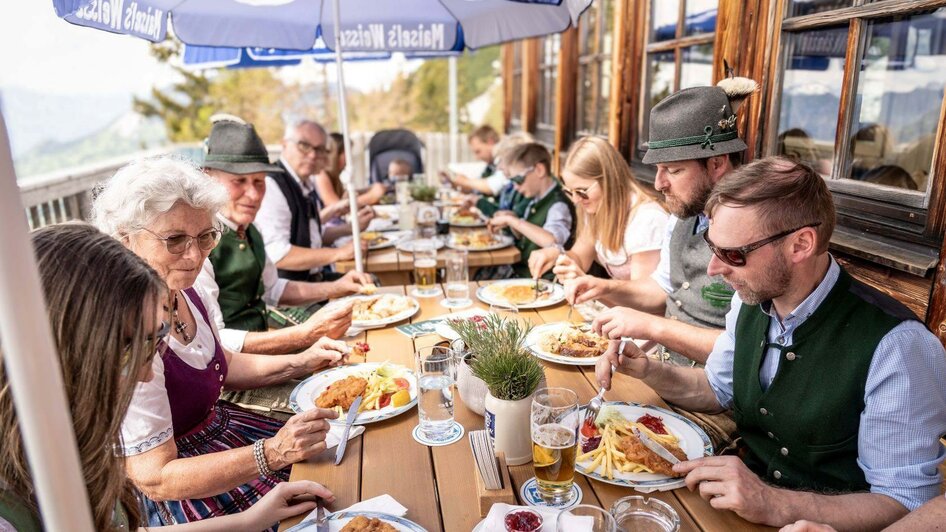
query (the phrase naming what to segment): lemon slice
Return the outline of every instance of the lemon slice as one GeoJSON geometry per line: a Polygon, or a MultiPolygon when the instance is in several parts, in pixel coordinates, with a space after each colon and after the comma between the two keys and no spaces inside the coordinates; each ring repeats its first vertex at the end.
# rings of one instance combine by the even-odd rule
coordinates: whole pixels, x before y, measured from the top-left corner
{"type": "Polygon", "coordinates": [[[555,453],[538,445],[533,444],[533,459],[535,467],[543,467],[551,465],[558,461],[558,456],[555,456],[555,453]]]}
{"type": "Polygon", "coordinates": [[[410,395],[408,391],[403,389],[394,393],[391,398],[391,405],[396,408],[406,405],[410,402],[410,395]]]}

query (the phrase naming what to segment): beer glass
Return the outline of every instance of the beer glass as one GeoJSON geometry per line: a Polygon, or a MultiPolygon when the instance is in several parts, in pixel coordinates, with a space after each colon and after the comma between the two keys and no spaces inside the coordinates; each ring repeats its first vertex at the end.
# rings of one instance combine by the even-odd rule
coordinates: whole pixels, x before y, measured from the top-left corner
{"type": "Polygon", "coordinates": [[[468,252],[465,250],[448,250],[445,254],[445,278],[446,298],[441,304],[448,308],[464,308],[473,304],[470,298],[468,259],[468,252]]]}
{"type": "Polygon", "coordinates": [[[566,502],[571,493],[574,479],[577,448],[577,435],[579,423],[578,400],[576,393],[566,388],[542,388],[537,391],[532,401],[531,416],[531,433],[533,452],[533,467],[536,478],[540,497],[551,505],[560,505],[566,502]]]}
{"type": "Polygon", "coordinates": [[[416,288],[413,293],[418,296],[423,297],[431,297],[441,294],[436,285],[437,259],[437,254],[435,244],[432,240],[423,239],[415,241],[413,254],[414,278],[416,288]]]}
{"type": "Polygon", "coordinates": [[[455,379],[455,354],[452,349],[440,346],[421,347],[415,351],[415,360],[418,382],[418,409],[420,430],[426,438],[436,441],[445,439],[453,425],[454,419],[453,386],[455,379]]]}

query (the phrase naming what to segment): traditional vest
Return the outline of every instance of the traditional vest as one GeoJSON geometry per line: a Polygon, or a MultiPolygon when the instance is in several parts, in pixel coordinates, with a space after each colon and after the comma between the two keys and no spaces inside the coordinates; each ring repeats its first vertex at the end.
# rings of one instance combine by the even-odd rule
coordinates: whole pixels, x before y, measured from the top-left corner
{"type": "Polygon", "coordinates": [[[518,193],[510,182],[501,190],[498,197],[492,196],[482,196],[476,201],[476,206],[485,216],[490,217],[500,210],[512,210],[521,215],[530,200],[518,193]]]}
{"type": "MultiPolygon", "coordinates": [[[[712,254],[702,236],[702,232],[695,231],[700,221],[697,216],[678,220],[672,232],[669,245],[670,257],[670,279],[673,290],[667,295],[665,317],[700,327],[720,329],[725,328],[725,317],[729,310],[733,291],[720,276],[711,277],[706,273],[712,254]]],[[[691,361],[678,353],[668,352],[672,363],[690,365],[691,361]]]]}
{"type": "MultiPolygon", "coordinates": [[[[287,201],[291,214],[290,237],[290,244],[301,247],[307,248],[311,247],[311,236],[309,226],[309,221],[314,218],[321,231],[321,221],[319,216],[318,195],[306,195],[297,181],[287,171],[268,174],[276,183],[287,201]]],[[[310,271],[295,271],[279,269],[278,273],[280,277],[292,280],[307,281],[310,275],[310,271]]],[[[277,164],[284,167],[281,161],[277,164]]]]}
{"type": "MultiPolygon", "coordinates": [[[[540,227],[544,225],[547,219],[549,211],[554,204],[564,201],[571,213],[572,221],[569,240],[565,244],[566,249],[570,247],[574,239],[575,221],[576,220],[574,206],[562,191],[557,182],[550,191],[542,198],[532,203],[528,202],[521,202],[514,206],[514,213],[517,207],[523,210],[515,214],[529,222],[540,227]]],[[[533,250],[539,249],[539,246],[527,238],[521,237],[516,239],[515,245],[520,250],[521,258],[513,267],[518,277],[531,277],[528,266],[528,259],[533,250]]],[[[549,278],[552,272],[548,272],[549,278]]]]}
{"type": "Polygon", "coordinates": [[[267,331],[266,305],[262,298],[265,291],[262,276],[266,258],[262,235],[251,223],[246,230],[246,240],[240,240],[235,231],[227,231],[216,248],[211,253],[209,258],[213,266],[215,279],[219,288],[218,300],[226,328],[249,331],[267,331]]]}
{"type": "Polygon", "coordinates": [[[835,285],[821,304],[793,334],[793,345],[768,344],[767,333],[771,318],[756,305],[743,305],[737,319],[733,379],[735,421],[747,451],[743,458],[748,467],[766,481],[786,488],[836,492],[867,491],[870,487],[856,461],[860,416],[864,408],[865,384],[872,359],[878,344],[887,333],[903,321],[917,318],[911,311],[890,297],[853,279],[842,269],[835,285]],[[779,369],[769,388],[763,392],[759,379],[759,371],[768,347],[776,347],[780,352],[779,369]]]}

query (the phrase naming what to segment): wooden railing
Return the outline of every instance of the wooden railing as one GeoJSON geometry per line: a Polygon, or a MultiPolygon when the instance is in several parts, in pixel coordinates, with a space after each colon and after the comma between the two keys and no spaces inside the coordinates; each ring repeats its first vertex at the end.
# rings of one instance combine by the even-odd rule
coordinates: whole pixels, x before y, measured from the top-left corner
{"type": "MultiPolygon", "coordinates": [[[[182,154],[200,161],[200,144],[175,144],[161,149],[138,152],[104,162],[31,177],[21,180],[19,184],[21,197],[31,229],[71,220],[87,220],[94,188],[112,175],[121,167],[136,159],[170,153],[182,154]]],[[[444,168],[449,161],[449,134],[436,132],[417,133],[425,147],[424,158],[426,179],[430,183],[436,183],[438,171],[444,168]]],[[[372,132],[360,132],[352,135],[352,156],[348,158],[357,179],[362,184],[367,181],[368,156],[366,148],[372,132]]],[[[463,136],[457,136],[458,160],[463,161],[473,160],[463,136]]],[[[280,145],[269,146],[271,158],[275,160],[279,156],[280,145]]]]}

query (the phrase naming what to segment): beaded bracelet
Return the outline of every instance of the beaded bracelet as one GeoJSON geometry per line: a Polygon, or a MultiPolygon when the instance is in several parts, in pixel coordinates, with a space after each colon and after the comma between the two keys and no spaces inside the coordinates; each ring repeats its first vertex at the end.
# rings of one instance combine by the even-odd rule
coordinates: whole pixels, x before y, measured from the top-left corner
{"type": "Polygon", "coordinates": [[[264,439],[259,439],[254,442],[253,451],[259,472],[261,476],[271,476],[275,474],[269,467],[264,454],[264,439]]]}

